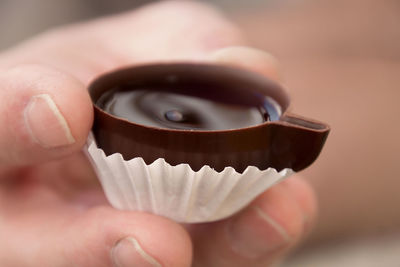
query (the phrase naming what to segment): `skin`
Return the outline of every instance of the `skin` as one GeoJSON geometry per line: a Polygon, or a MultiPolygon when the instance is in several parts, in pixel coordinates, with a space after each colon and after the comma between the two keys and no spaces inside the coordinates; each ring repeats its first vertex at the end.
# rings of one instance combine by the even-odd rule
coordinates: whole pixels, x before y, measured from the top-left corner
{"type": "MultiPolygon", "coordinates": [[[[162,217],[146,213],[116,210],[109,206],[92,169],[81,151],[91,127],[93,118],[91,102],[86,89],[87,84],[99,74],[123,66],[148,62],[173,61],[191,61],[233,65],[255,71],[274,79],[279,79],[276,61],[266,53],[245,47],[246,42],[238,30],[213,8],[200,3],[173,1],[150,5],[128,13],[49,31],[0,55],[0,266],[116,266],[112,248],[124,237],[134,237],[145,252],[163,266],[231,266],[269,266],[280,261],[310,228],[316,212],[316,203],[314,194],[308,183],[298,176],[292,177],[265,192],[243,210],[230,218],[218,222],[195,225],[181,225],[162,217]],[[44,147],[32,138],[22,122],[27,103],[31,97],[40,94],[47,94],[51,96],[68,125],[75,142],[55,147],[44,147]],[[275,221],[273,225],[265,217],[275,221]]],[[[125,261],[134,266],[144,266],[141,258],[127,256],[125,261]]],[[[43,120],[44,127],[52,123],[43,120]]]]}

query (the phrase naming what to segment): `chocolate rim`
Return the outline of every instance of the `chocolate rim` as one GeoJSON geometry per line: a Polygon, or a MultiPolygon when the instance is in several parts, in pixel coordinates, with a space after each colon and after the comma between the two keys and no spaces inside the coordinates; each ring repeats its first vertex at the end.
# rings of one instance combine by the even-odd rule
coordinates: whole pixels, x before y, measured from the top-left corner
{"type": "Polygon", "coordinates": [[[104,151],[106,155],[121,153],[124,159],[128,160],[137,157],[142,157],[147,165],[159,158],[164,158],[169,164],[174,165],[188,163],[195,172],[206,164],[220,172],[229,165],[239,172],[243,172],[247,166],[255,166],[262,170],[271,167],[278,169],[291,168],[298,171],[310,165],[317,157],[320,152],[330,129],[326,124],[288,113],[289,101],[289,96],[281,86],[258,74],[240,69],[226,66],[194,63],[164,63],[137,66],[121,69],[103,75],[94,81],[89,87],[89,92],[94,103],[95,117],[93,131],[97,143],[104,151]],[[230,87],[234,90],[249,90],[271,97],[278,102],[282,109],[282,114],[279,121],[269,121],[253,126],[243,128],[222,130],[200,130],[168,129],[138,124],[123,118],[117,117],[104,111],[95,104],[98,98],[106,91],[116,86],[129,82],[139,85],[153,82],[166,83],[171,76],[179,78],[177,82],[185,82],[209,84],[222,84],[230,87]]]}

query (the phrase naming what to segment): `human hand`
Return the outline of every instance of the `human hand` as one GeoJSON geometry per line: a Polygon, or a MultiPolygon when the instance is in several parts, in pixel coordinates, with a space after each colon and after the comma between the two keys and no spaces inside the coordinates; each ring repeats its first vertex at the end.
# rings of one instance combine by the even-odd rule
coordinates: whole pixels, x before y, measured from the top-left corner
{"type": "Polygon", "coordinates": [[[211,8],[195,2],[175,1],[155,4],[118,16],[100,19],[86,23],[53,30],[0,55],[0,265],[6,267],[41,266],[119,266],[197,266],[267,266],[280,260],[309,227],[315,212],[315,200],[311,188],[300,177],[293,177],[275,186],[260,196],[241,212],[228,219],[213,223],[183,226],[159,216],[138,212],[115,210],[109,206],[93,172],[81,150],[92,124],[92,106],[86,88],[88,82],[103,72],[123,66],[153,61],[205,61],[217,64],[230,64],[256,71],[274,79],[278,78],[275,62],[270,56],[254,49],[233,46],[246,44],[237,29],[211,8]]]}

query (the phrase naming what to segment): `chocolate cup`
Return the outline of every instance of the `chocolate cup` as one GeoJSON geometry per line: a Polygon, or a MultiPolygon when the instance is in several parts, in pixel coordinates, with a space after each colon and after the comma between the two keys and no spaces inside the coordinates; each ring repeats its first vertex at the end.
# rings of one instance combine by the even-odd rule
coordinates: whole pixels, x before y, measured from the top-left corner
{"type": "Polygon", "coordinates": [[[288,113],[289,97],[279,85],[260,75],[240,69],[224,66],[201,64],[173,63],[171,64],[155,64],[130,67],[106,74],[95,80],[89,87],[89,92],[94,103],[107,91],[122,85],[138,86],[143,87],[154,85],[166,85],[171,86],[171,84],[211,86],[215,88],[222,88],[232,93],[222,95],[218,92],[209,98],[227,97],[227,101],[237,101],[237,96],[244,101],[254,101],[254,95],[270,96],[282,107],[282,115],[278,121],[269,121],[251,127],[227,130],[206,131],[202,130],[183,130],[159,128],[142,125],[107,113],[94,104],[94,118],[93,133],[98,146],[104,151],[107,156],[116,153],[120,153],[126,161],[140,156],[148,165],[159,158],[164,158],[166,162],[174,166],[186,162],[196,172],[206,164],[218,172],[229,166],[241,173],[249,166],[257,166],[261,171],[270,167],[280,170],[288,167],[298,172],[310,165],[318,156],[324,144],[330,129],[326,124],[288,113]]]}

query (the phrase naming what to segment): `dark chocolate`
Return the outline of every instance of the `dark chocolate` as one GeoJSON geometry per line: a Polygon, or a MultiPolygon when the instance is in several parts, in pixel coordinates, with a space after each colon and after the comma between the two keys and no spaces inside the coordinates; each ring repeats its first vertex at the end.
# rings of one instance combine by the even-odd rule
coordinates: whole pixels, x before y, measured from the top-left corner
{"type": "Polygon", "coordinates": [[[279,85],[258,74],[235,68],[215,65],[174,63],[137,66],[119,70],[99,77],[88,87],[95,107],[93,131],[97,144],[106,154],[121,153],[125,160],[141,156],[148,165],[159,158],[164,158],[171,166],[187,162],[195,172],[206,164],[220,172],[229,165],[241,173],[249,166],[255,166],[262,170],[272,167],[277,169],[290,168],[296,171],[306,168],[318,157],[329,132],[329,128],[326,124],[288,113],[289,97],[279,85]]]}
{"type": "MultiPolygon", "coordinates": [[[[243,128],[260,124],[271,119],[278,120],[280,113],[280,108],[278,104],[270,98],[264,97],[264,101],[257,101],[252,105],[243,105],[239,102],[234,104],[224,99],[215,100],[209,97],[205,98],[201,96],[207,91],[207,95],[212,96],[214,91],[224,89],[216,88],[204,88],[200,87],[192,91],[197,94],[189,95],[185,94],[185,87],[176,90],[180,87],[176,84],[173,89],[167,86],[161,87],[148,87],[144,88],[132,86],[127,86],[111,90],[99,98],[96,105],[108,113],[142,125],[171,129],[202,130],[222,130],[243,128]]],[[[228,94],[226,99],[229,99],[228,94]]]]}

